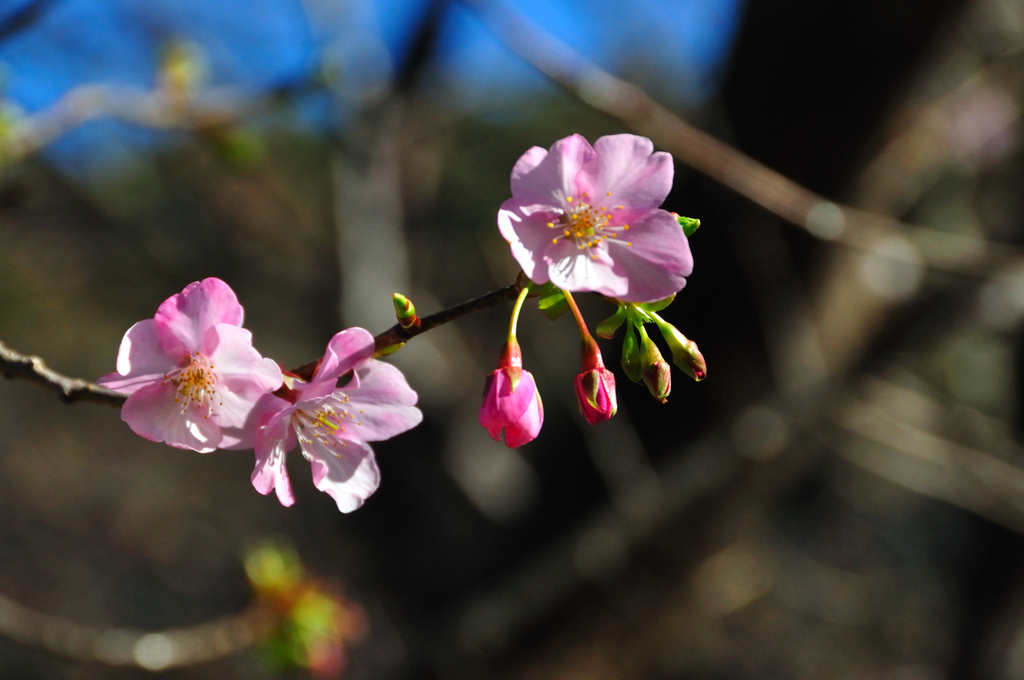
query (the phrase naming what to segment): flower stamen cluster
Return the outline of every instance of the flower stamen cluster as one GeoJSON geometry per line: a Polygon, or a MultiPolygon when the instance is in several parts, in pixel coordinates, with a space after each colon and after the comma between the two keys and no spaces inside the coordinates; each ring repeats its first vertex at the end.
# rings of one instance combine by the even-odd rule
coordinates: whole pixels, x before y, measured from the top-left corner
{"type": "Polygon", "coordinates": [[[208,419],[214,412],[214,400],[218,406],[223,406],[223,400],[218,397],[216,388],[219,381],[215,368],[210,360],[199,351],[189,355],[187,366],[167,373],[164,377],[164,384],[169,382],[177,386],[177,395],[174,403],[180,403],[183,415],[191,405],[201,411],[206,410],[204,417],[208,419]]]}
{"type": "MultiPolygon", "coordinates": [[[[596,247],[608,238],[617,239],[620,232],[629,231],[629,224],[615,224],[614,211],[623,210],[623,205],[610,206],[606,205],[594,206],[584,200],[572,205],[575,199],[570,196],[566,198],[569,209],[561,212],[555,220],[547,222],[547,227],[551,229],[561,229],[563,234],[552,239],[552,244],[557,244],[560,239],[572,241],[579,250],[596,247]]],[[[590,258],[595,261],[598,257],[596,253],[591,253],[590,258]]],[[[588,192],[582,192],[582,199],[588,199],[588,192]]],[[[632,243],[622,241],[627,247],[631,247],[632,243]]],[[[612,196],[612,192],[606,192],[608,199],[612,196]]]]}

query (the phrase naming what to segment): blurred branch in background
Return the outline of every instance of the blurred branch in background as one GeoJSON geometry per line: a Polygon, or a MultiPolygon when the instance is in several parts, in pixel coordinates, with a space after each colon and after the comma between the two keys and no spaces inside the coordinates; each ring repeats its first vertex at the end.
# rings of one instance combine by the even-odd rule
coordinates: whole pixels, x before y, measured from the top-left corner
{"type": "Polygon", "coordinates": [[[688,123],[656,102],[638,87],[612,75],[593,64],[500,0],[463,0],[478,11],[491,30],[517,54],[589,106],[623,121],[638,133],[647,136],[681,162],[742,195],[768,211],[826,241],[836,241],[870,253],[891,244],[891,239],[900,239],[900,246],[885,248],[885,257],[913,266],[923,264],[945,271],[984,274],[995,264],[1024,257],[1024,251],[1013,246],[946,234],[935,234],[935,230],[904,225],[890,217],[845,206],[822,197],[688,123]]]}
{"type": "Polygon", "coordinates": [[[294,548],[280,541],[265,541],[250,549],[244,559],[246,571],[258,602],[240,614],[195,626],[152,632],[81,625],[65,618],[41,613],[18,604],[4,596],[0,596],[0,633],[23,644],[81,662],[133,667],[154,671],[206,663],[258,646],[263,661],[279,672],[299,667],[309,669],[318,677],[337,677],[344,669],[346,661],[345,645],[363,637],[366,627],[365,615],[360,607],[307,576],[294,548]]]}
{"type": "Polygon", "coordinates": [[[75,623],[65,618],[43,614],[22,606],[0,595],[0,633],[23,644],[78,661],[116,666],[130,666],[155,671],[207,662],[237,653],[251,647],[273,628],[273,615],[262,607],[254,607],[236,616],[192,627],[153,632],[124,629],[104,629],[75,623]]]}

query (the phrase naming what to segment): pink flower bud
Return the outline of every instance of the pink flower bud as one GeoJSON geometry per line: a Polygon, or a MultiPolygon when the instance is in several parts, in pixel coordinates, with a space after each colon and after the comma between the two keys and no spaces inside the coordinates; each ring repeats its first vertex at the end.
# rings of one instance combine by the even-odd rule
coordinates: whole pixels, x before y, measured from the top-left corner
{"type": "Polygon", "coordinates": [[[615,415],[617,408],[614,374],[606,369],[597,343],[588,334],[582,338],[581,355],[581,372],[576,376],[575,389],[580,412],[590,425],[596,425],[609,419],[615,415]]]}
{"type": "Polygon", "coordinates": [[[616,414],[617,406],[615,387],[615,379],[613,373],[602,365],[580,373],[575,380],[575,389],[580,412],[590,425],[596,425],[609,419],[616,414]]]}
{"type": "Polygon", "coordinates": [[[504,346],[499,362],[498,368],[489,375],[485,384],[484,396],[479,418],[481,424],[495,441],[499,441],[503,429],[505,444],[511,448],[516,448],[536,439],[543,422],[543,405],[531,373],[522,369],[522,359],[519,345],[514,340],[504,346]]]}

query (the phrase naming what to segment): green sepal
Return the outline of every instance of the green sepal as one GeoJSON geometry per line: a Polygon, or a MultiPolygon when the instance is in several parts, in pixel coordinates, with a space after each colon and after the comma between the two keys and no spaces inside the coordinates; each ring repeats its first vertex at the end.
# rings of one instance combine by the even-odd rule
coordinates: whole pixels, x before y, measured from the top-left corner
{"type": "Polygon", "coordinates": [[[676,215],[676,218],[686,237],[689,238],[697,231],[701,224],[699,219],[676,215]]]}
{"type": "Polygon", "coordinates": [[[616,311],[597,326],[596,331],[597,335],[605,339],[612,339],[618,329],[625,321],[627,316],[625,306],[620,304],[616,311]]]}
{"type": "Polygon", "coordinates": [[[645,311],[650,312],[657,312],[662,310],[669,306],[674,300],[676,295],[675,293],[664,299],[658,301],[647,303],[641,303],[636,305],[645,311]]]}
{"type": "MultiPolygon", "coordinates": [[[[654,323],[654,318],[640,303],[622,303],[628,319],[635,327],[640,328],[645,323],[654,323]]],[[[659,303],[650,303],[654,305],[659,303]]]]}
{"type": "Polygon", "coordinates": [[[552,320],[559,318],[564,311],[568,308],[568,303],[563,292],[552,283],[548,282],[544,286],[540,288],[540,295],[538,301],[538,309],[546,316],[552,320]]]}
{"type": "Polygon", "coordinates": [[[639,343],[634,325],[631,323],[626,326],[620,363],[627,377],[634,382],[638,383],[642,382],[642,367],[640,353],[639,343]]]}

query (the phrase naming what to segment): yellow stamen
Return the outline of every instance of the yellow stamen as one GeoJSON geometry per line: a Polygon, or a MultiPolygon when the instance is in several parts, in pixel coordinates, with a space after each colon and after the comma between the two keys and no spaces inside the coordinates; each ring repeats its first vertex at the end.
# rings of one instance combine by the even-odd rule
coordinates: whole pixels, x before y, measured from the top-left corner
{"type": "Polygon", "coordinates": [[[322,423],[332,430],[337,431],[339,427],[338,425],[331,422],[326,418],[326,415],[321,413],[318,417],[318,422],[322,423]]]}

